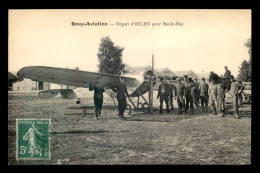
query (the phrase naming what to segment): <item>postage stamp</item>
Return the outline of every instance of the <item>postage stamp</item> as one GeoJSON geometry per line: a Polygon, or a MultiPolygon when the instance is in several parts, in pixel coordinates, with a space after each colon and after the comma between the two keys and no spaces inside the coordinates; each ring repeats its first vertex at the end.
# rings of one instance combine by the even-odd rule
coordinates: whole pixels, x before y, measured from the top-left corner
{"type": "Polygon", "coordinates": [[[17,151],[16,155],[16,159],[19,160],[38,160],[45,159],[49,160],[50,158],[50,126],[51,120],[49,119],[28,119],[18,118],[20,119],[16,119],[16,151],[17,151]]]}

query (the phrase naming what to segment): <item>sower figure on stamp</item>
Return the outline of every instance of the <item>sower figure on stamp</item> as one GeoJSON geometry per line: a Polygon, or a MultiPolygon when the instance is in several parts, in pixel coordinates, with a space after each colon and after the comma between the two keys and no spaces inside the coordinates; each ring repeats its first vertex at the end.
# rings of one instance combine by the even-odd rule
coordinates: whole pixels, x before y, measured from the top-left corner
{"type": "Polygon", "coordinates": [[[180,115],[182,115],[182,112],[186,113],[186,109],[184,99],[185,91],[185,87],[183,83],[181,83],[181,78],[177,78],[177,82],[178,82],[176,85],[176,92],[175,92],[177,96],[177,100],[179,112],[177,113],[180,115]]]}
{"type": "Polygon", "coordinates": [[[201,104],[202,112],[207,112],[208,110],[208,91],[209,87],[207,83],[205,83],[205,78],[202,78],[202,82],[199,86],[200,96],[201,104]]]}
{"type": "Polygon", "coordinates": [[[244,86],[239,82],[235,80],[233,75],[231,75],[230,78],[232,83],[231,84],[230,94],[232,99],[232,105],[234,110],[234,114],[235,113],[233,117],[239,119],[240,117],[239,118],[238,103],[238,97],[241,92],[242,94],[243,89],[244,91],[244,86]]]}
{"type": "Polygon", "coordinates": [[[103,84],[101,82],[101,77],[97,77],[97,82],[93,84],[91,82],[89,85],[89,91],[93,91],[94,89],[94,97],[95,113],[95,118],[98,119],[100,117],[103,103],[103,94],[105,91],[103,84]]]}
{"type": "Polygon", "coordinates": [[[126,95],[129,96],[129,94],[127,90],[126,84],[124,82],[124,78],[123,80],[120,76],[119,81],[120,79],[120,84],[114,88],[111,88],[113,91],[117,93],[117,97],[118,103],[119,112],[118,116],[121,118],[124,118],[124,114],[123,116],[125,110],[127,106],[126,95]]]}
{"type": "Polygon", "coordinates": [[[23,137],[23,138],[26,142],[28,139],[29,143],[29,152],[27,153],[31,154],[32,157],[35,154],[40,154],[41,157],[41,152],[42,148],[38,145],[36,143],[36,133],[41,136],[45,136],[44,134],[40,133],[37,129],[36,127],[35,129],[35,124],[33,121],[32,126],[28,131],[23,137]]]}
{"type": "Polygon", "coordinates": [[[168,102],[169,91],[169,87],[165,82],[163,77],[160,78],[161,84],[159,86],[157,98],[157,100],[160,96],[160,114],[163,113],[163,101],[165,101],[167,112],[168,113],[170,113],[168,102]]]}
{"type": "Polygon", "coordinates": [[[174,111],[173,100],[173,95],[177,96],[176,95],[176,86],[172,84],[171,84],[169,80],[167,80],[166,83],[168,84],[169,88],[169,106],[171,106],[171,110],[174,111]],[[173,93],[174,90],[174,95],[173,93]]]}

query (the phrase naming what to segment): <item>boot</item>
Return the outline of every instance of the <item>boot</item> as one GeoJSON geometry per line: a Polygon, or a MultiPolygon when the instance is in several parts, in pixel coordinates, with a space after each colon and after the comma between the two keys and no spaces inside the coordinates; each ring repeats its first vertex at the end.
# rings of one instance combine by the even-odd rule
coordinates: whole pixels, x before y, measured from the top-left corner
{"type": "Polygon", "coordinates": [[[205,113],[204,108],[205,107],[201,107],[203,113],[204,111],[205,113]]]}
{"type": "Polygon", "coordinates": [[[171,108],[171,110],[174,111],[174,108],[172,103],[171,108]]]}
{"type": "Polygon", "coordinates": [[[213,108],[214,113],[211,115],[217,115],[216,108],[213,108]]]}
{"type": "Polygon", "coordinates": [[[219,111],[220,118],[221,117],[225,117],[224,113],[221,111],[219,111]]]}
{"type": "Polygon", "coordinates": [[[192,107],[190,110],[189,116],[190,115],[194,115],[194,111],[192,107]]]}

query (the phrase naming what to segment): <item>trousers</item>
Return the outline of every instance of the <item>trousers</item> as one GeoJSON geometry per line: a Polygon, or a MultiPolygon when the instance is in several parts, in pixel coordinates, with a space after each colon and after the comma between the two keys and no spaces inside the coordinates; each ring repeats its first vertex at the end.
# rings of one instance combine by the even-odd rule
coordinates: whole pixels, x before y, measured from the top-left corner
{"type": "Polygon", "coordinates": [[[179,114],[182,114],[182,112],[186,112],[185,101],[184,102],[183,96],[177,96],[177,101],[179,110],[179,114]]]}
{"type": "Polygon", "coordinates": [[[117,98],[118,102],[119,114],[119,116],[123,116],[125,110],[127,106],[126,97],[119,97],[117,98]]]}
{"type": "Polygon", "coordinates": [[[95,109],[95,113],[96,117],[101,115],[101,111],[103,103],[103,98],[101,98],[94,96],[94,101],[95,109]]]}
{"type": "Polygon", "coordinates": [[[161,95],[160,98],[160,113],[164,112],[163,111],[163,102],[165,102],[167,111],[167,113],[170,112],[168,102],[168,96],[166,95],[161,95]]]}

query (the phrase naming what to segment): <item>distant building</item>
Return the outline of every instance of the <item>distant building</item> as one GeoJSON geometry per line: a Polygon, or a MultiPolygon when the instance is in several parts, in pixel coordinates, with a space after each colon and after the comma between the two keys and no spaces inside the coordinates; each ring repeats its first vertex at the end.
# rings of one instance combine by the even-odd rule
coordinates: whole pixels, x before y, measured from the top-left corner
{"type": "Polygon", "coordinates": [[[46,90],[50,89],[50,83],[46,82],[38,81],[34,81],[30,79],[24,79],[21,81],[17,82],[13,84],[13,90],[21,90],[25,91],[26,89],[26,91],[33,90],[46,90]]]}
{"type": "Polygon", "coordinates": [[[191,70],[187,71],[173,71],[174,74],[178,77],[184,77],[185,74],[186,76],[187,74],[188,78],[192,78],[194,81],[194,79],[198,79],[198,76],[191,70]]]}
{"type": "Polygon", "coordinates": [[[205,78],[205,82],[208,83],[209,83],[209,73],[197,73],[199,83],[201,80],[202,82],[202,78],[205,78]]]}
{"type": "Polygon", "coordinates": [[[162,77],[167,80],[175,80],[177,77],[177,75],[174,75],[176,74],[169,69],[167,68],[159,68],[161,69],[156,69],[156,70],[158,73],[158,78],[162,77]]]}
{"type": "MultiPolygon", "coordinates": [[[[127,65],[126,64],[124,69],[126,73],[139,73],[143,71],[144,70],[152,70],[152,67],[148,66],[144,66],[134,67],[130,67],[127,65]]],[[[156,78],[158,78],[159,73],[157,72],[158,71],[154,69],[153,71],[156,78]]]]}
{"type": "Polygon", "coordinates": [[[13,88],[13,84],[17,82],[23,80],[19,78],[16,74],[16,72],[8,72],[8,90],[11,90],[12,92],[13,88]]]}

